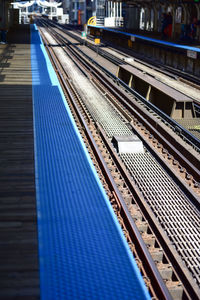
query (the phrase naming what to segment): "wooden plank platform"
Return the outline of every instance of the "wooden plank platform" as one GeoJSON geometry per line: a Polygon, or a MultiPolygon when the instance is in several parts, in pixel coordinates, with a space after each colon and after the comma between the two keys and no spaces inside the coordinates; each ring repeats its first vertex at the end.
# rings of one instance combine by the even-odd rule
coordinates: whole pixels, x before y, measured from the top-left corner
{"type": "Polygon", "coordinates": [[[29,26],[23,26],[15,36],[15,41],[20,40],[20,44],[14,44],[0,45],[0,299],[39,299],[38,247],[37,242],[36,204],[35,195],[34,152],[33,129],[32,94],[32,85],[29,34],[29,26]],[[22,43],[24,36],[24,45],[22,43]]]}

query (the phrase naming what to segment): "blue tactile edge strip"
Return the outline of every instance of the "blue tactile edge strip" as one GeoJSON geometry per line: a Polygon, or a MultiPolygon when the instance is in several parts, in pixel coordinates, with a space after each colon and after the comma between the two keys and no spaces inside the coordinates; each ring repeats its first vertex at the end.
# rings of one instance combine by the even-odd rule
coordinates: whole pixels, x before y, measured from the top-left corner
{"type": "Polygon", "coordinates": [[[99,179],[75,124],[54,71],[41,40],[36,25],[31,25],[31,55],[33,91],[34,127],[37,210],[40,268],[40,281],[41,299],[82,299],[86,300],[93,299],[151,299],[122,232],[119,224],[99,179]]]}
{"type": "Polygon", "coordinates": [[[133,34],[117,30],[108,28],[107,27],[99,26],[89,25],[89,27],[93,27],[103,29],[107,31],[111,31],[112,32],[117,33],[128,36],[132,36],[142,40],[147,40],[145,41],[153,42],[158,44],[162,44],[166,46],[169,46],[186,50],[190,50],[198,52],[200,52],[200,50],[199,48],[185,45],[181,45],[176,43],[165,41],[160,40],[143,36],[135,34],[133,34]]]}

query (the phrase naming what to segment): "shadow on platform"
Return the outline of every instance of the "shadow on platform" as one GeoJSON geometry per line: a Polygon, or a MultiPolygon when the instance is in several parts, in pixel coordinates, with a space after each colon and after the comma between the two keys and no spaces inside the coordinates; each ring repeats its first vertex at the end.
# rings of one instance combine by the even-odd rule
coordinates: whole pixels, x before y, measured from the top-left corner
{"type": "Polygon", "coordinates": [[[7,40],[8,44],[30,44],[30,26],[29,24],[23,25],[25,24],[18,24],[20,25],[15,25],[15,27],[10,28],[10,29],[7,34],[7,40]]]}

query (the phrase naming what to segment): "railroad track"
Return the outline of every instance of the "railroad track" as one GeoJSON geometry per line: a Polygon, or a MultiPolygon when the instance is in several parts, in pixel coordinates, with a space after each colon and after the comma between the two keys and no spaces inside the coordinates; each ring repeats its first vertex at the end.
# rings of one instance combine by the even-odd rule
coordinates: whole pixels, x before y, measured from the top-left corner
{"type": "MultiPolygon", "coordinates": [[[[126,131],[131,130],[137,126],[139,131],[145,131],[144,127],[135,117],[133,118],[127,108],[124,108],[115,98],[118,96],[112,94],[108,88],[111,84],[110,80],[105,88],[97,73],[95,78],[90,66],[90,73],[88,71],[82,57],[81,63],[76,61],[77,54],[73,53],[71,48],[63,47],[63,41],[60,36],[56,36],[54,31],[55,46],[52,42],[47,41],[47,35],[43,37],[52,61],[56,68],[65,91],[70,106],[73,107],[74,115],[81,111],[80,117],[74,117],[80,119],[82,124],[78,126],[83,134],[88,133],[86,135],[93,141],[90,147],[89,152],[95,160],[95,165],[105,188],[118,217],[134,255],[137,257],[139,267],[146,278],[146,282],[152,295],[158,299],[170,299],[166,286],[174,299],[198,299],[199,290],[183,262],[180,262],[180,253],[177,254],[170,240],[159,223],[152,205],[145,198],[140,189],[137,178],[133,180],[130,168],[126,162],[127,157],[122,155],[117,155],[109,138],[109,131],[95,114],[95,108],[92,112],[92,106],[85,102],[74,87],[72,78],[68,78],[65,68],[65,64],[59,61],[59,51],[63,51],[72,57],[76,65],[82,65],[81,71],[86,78],[90,78],[90,84],[95,85],[101,94],[107,97],[112,108],[119,111],[118,122],[122,122],[122,126],[127,126],[126,131]],[[163,279],[166,283],[165,287],[155,266],[156,264],[163,279]],[[55,52],[56,44],[60,45],[58,53],[55,52]],[[154,258],[154,263],[150,257],[149,252],[154,258]],[[73,105],[71,101],[75,98],[76,99],[73,105]],[[100,151],[103,159],[99,158],[100,151]],[[142,242],[140,234],[144,237],[142,242]],[[129,121],[129,125],[125,124],[129,121]]],[[[191,204],[187,203],[190,207],[198,216],[198,200],[190,190],[190,200],[194,197],[193,201],[196,208],[191,204]]],[[[148,142],[145,142],[145,148],[152,152],[151,146],[149,141],[153,139],[152,143],[158,145],[157,141],[146,132],[148,142]]],[[[142,157],[148,160],[148,154],[142,157]]]]}
{"type": "MultiPolygon", "coordinates": [[[[167,115],[150,102],[140,95],[121,80],[113,74],[107,70],[101,65],[100,65],[93,59],[93,63],[97,65],[99,69],[103,69],[103,72],[107,72],[107,75],[112,78],[116,81],[122,86],[123,86],[126,91],[131,94],[140,101],[144,103],[148,108],[156,113],[163,121],[166,124],[178,135],[185,141],[189,144],[197,151],[200,153],[199,127],[196,123],[191,121],[187,122],[174,120],[167,115]]],[[[106,51],[99,48],[98,53],[116,65],[125,64],[127,63],[123,60],[118,58],[111,54],[106,51]]],[[[67,36],[68,35],[74,39],[75,39],[81,43],[83,43],[82,39],[76,35],[72,33],[67,32],[67,36]]],[[[91,43],[87,42],[86,43],[88,47],[96,52],[96,46],[91,43]]],[[[199,102],[194,100],[196,110],[198,115],[199,108],[199,102]]],[[[55,28],[61,29],[61,26],[53,23],[55,28]]],[[[175,76],[168,72],[162,71],[168,76],[175,76]]],[[[45,21],[46,24],[52,24],[48,22],[45,21]]],[[[152,66],[147,65],[147,66],[152,68],[152,66]]],[[[180,81],[184,79],[179,78],[180,81]]],[[[77,49],[81,50],[77,46],[77,49]]],[[[161,72],[160,68],[158,72],[161,72]]],[[[144,65],[146,64],[142,63],[144,65]]]]}
{"type": "MultiPolygon", "coordinates": [[[[145,56],[142,61],[138,58],[137,59],[137,53],[135,53],[136,56],[133,56],[134,53],[126,49],[123,50],[131,54],[129,55],[121,51],[117,48],[113,48],[108,42],[108,48],[105,43],[106,48],[110,49],[111,53],[108,52],[101,48],[99,48],[98,53],[113,63],[117,65],[124,64],[129,64],[126,61],[134,59],[136,66],[134,66],[140,70],[143,70],[142,66],[144,66],[144,70],[148,75],[148,69],[154,70],[162,74],[167,76],[167,78],[171,78],[177,82],[182,82],[183,84],[191,87],[198,91],[200,90],[200,82],[199,78],[168,66],[160,64],[152,63],[145,62],[145,56]],[[120,57],[123,57],[123,60],[114,55],[112,52],[118,53],[120,57]]],[[[162,114],[161,115],[169,125],[169,126],[178,127],[180,131],[180,126],[188,131],[194,135],[198,139],[200,139],[200,127],[198,123],[197,125],[197,120],[192,121],[188,121],[175,120],[171,122],[172,119],[167,117],[158,110],[157,109],[158,114],[162,114]]],[[[200,115],[200,100],[198,100],[194,96],[193,100],[195,111],[198,118],[200,115]]],[[[89,35],[89,39],[91,42],[87,41],[87,46],[91,49],[95,51],[96,47],[94,44],[93,39],[89,35]]],[[[67,33],[73,38],[77,39],[81,43],[83,39],[72,32],[67,33]]],[[[175,83],[170,82],[173,88],[178,90],[175,83]]],[[[185,90],[183,89],[181,92],[184,94],[185,90]]],[[[192,98],[191,94],[186,94],[192,98]]],[[[157,110],[156,109],[153,105],[153,110],[157,110]]],[[[156,79],[157,75],[154,75],[156,79]]]]}
{"type": "MultiPolygon", "coordinates": [[[[192,87],[200,91],[200,79],[197,77],[188,73],[173,68],[156,62],[138,54],[133,51],[126,48],[121,47],[117,45],[114,46],[107,41],[102,44],[104,44],[106,48],[111,50],[111,52],[115,52],[116,54],[112,54],[108,52],[103,49],[100,49],[99,53],[104,56],[111,61],[116,64],[126,63],[126,58],[128,59],[133,58],[135,62],[144,66],[148,68],[152,69],[173,79],[179,81],[192,87]],[[123,57],[123,59],[118,58],[116,55],[117,53],[121,57],[123,57]]],[[[63,26],[53,21],[47,21],[51,23],[56,27],[59,28],[65,32],[67,28],[67,34],[82,43],[83,43],[81,36],[81,31],[79,30],[75,31],[67,25],[63,26]]],[[[90,48],[95,50],[94,41],[94,36],[88,35],[85,44],[90,48]]],[[[195,104],[200,102],[197,102],[194,100],[195,104]]]]}
{"type": "MultiPolygon", "coordinates": [[[[160,142],[158,146],[162,149],[165,148],[163,152],[169,153],[180,163],[179,167],[180,171],[185,178],[190,178],[191,180],[191,175],[197,179],[193,183],[195,189],[198,189],[199,185],[198,184],[200,172],[199,173],[200,166],[198,153],[197,153],[191,149],[186,150],[185,142],[189,143],[196,151],[200,151],[200,141],[188,132],[181,126],[170,118],[164,114],[158,109],[152,105],[137,93],[132,93],[132,90],[123,82],[111,74],[104,68],[97,63],[92,59],[86,55],[78,48],[74,45],[70,45],[70,49],[76,49],[79,53],[74,54],[80,59],[82,57],[86,57],[92,64],[88,62],[84,63],[86,68],[89,64],[89,71],[96,65],[95,71],[99,79],[99,80],[103,82],[105,77],[104,73],[108,75],[112,79],[119,85],[128,93],[128,97],[122,90],[118,88],[116,92],[111,88],[111,92],[114,92],[122,97],[120,100],[124,106],[128,106],[128,110],[132,109],[130,106],[135,107],[132,110],[134,116],[134,109],[139,111],[140,115],[137,114],[138,120],[140,122],[144,122],[144,118],[149,118],[145,128],[150,131],[154,138],[159,138],[160,142]],[[183,139],[184,143],[181,142],[177,135],[183,139]],[[159,133],[160,131],[165,138],[163,139],[159,133]],[[126,98],[126,103],[124,102],[122,98],[126,98]],[[168,125],[167,129],[165,125],[168,125]]],[[[62,39],[63,43],[66,43],[66,37],[63,37],[60,33],[55,32],[55,34],[59,34],[60,38],[62,39]]],[[[107,84],[109,89],[110,84],[112,87],[112,80],[107,84]]]]}
{"type": "MultiPolygon", "coordinates": [[[[109,41],[105,41],[105,45],[111,49],[112,49],[122,55],[129,57],[134,55],[134,59],[140,63],[144,65],[159,71],[160,72],[177,80],[179,80],[192,86],[198,89],[200,89],[200,80],[198,77],[183,71],[175,69],[175,68],[159,63],[154,60],[148,58],[136,52],[135,53],[133,49],[130,50],[126,48],[121,47],[115,44],[113,49],[113,45],[114,44],[107,42],[109,41]]],[[[49,21],[56,26],[58,26],[64,30],[66,30],[66,29],[70,31],[71,36],[76,36],[72,33],[74,30],[74,26],[64,25],[59,24],[53,21],[49,21]]],[[[89,38],[92,42],[94,38],[94,36],[93,36],[88,35],[88,40],[89,38]]],[[[77,33],[78,31],[81,36],[81,30],[76,30],[77,33]]]]}
{"type": "MultiPolygon", "coordinates": [[[[200,81],[198,77],[192,75],[165,65],[159,64],[153,61],[149,60],[149,64],[146,60],[146,57],[142,57],[142,61],[140,58],[140,55],[132,50],[116,46],[113,48],[112,44],[106,41],[104,46],[112,51],[110,53],[101,48],[98,50],[99,54],[106,58],[112,62],[117,65],[126,64],[126,59],[128,60],[132,58],[139,65],[152,69],[168,77],[181,82],[196,89],[196,90],[200,90],[200,81]],[[114,52],[124,59],[119,59],[116,55],[110,54],[114,52]]],[[[83,43],[81,36],[81,31],[73,32],[72,28],[68,28],[71,30],[67,32],[68,35],[77,40],[81,43],[83,43]]],[[[87,41],[83,42],[91,49],[96,51],[96,47],[94,44],[94,37],[89,35],[87,37],[87,41]]],[[[199,114],[200,108],[200,102],[194,98],[194,105],[199,118],[200,112],[199,114]]],[[[59,25],[52,21],[51,21],[56,27],[65,31],[69,26],[65,26],[59,25]]],[[[142,67],[138,67],[139,70],[142,70],[142,67]]]]}

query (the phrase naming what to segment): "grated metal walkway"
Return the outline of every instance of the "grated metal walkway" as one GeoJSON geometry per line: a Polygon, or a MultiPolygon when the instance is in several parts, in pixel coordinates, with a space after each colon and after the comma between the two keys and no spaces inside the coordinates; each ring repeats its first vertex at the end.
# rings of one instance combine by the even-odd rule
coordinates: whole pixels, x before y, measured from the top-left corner
{"type": "Polygon", "coordinates": [[[190,201],[190,200],[173,181],[167,173],[162,168],[150,154],[147,151],[146,153],[132,154],[120,154],[120,156],[129,170],[133,179],[140,189],[149,205],[177,251],[180,255],[189,270],[199,286],[200,286],[200,259],[199,255],[200,235],[200,214],[199,212],[190,201]]]}
{"type": "Polygon", "coordinates": [[[141,276],[123,235],[118,223],[78,132],[54,72],[41,41],[36,27],[32,25],[32,44],[31,48],[34,106],[36,178],[38,225],[40,263],[41,299],[146,299],[150,299],[141,276]]]}

